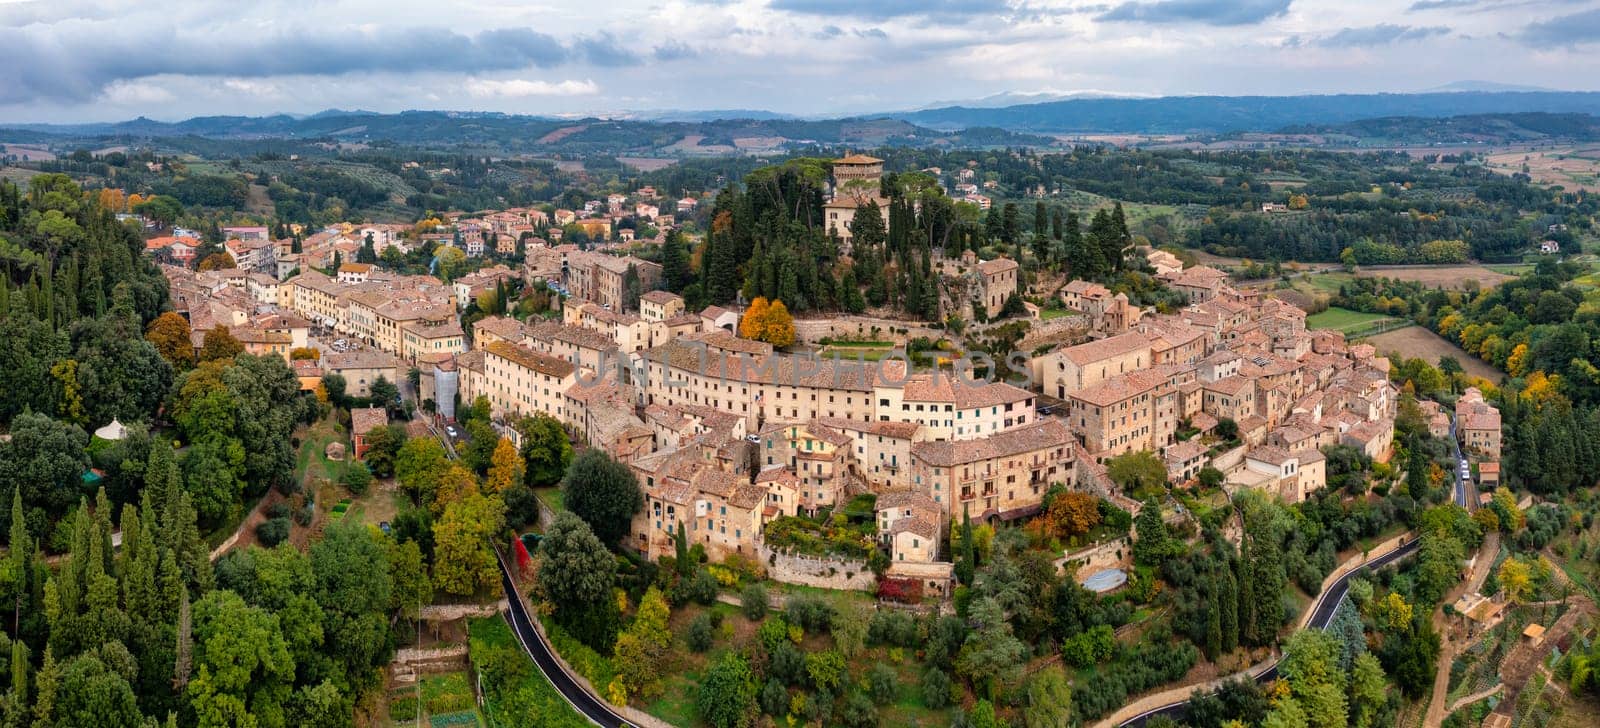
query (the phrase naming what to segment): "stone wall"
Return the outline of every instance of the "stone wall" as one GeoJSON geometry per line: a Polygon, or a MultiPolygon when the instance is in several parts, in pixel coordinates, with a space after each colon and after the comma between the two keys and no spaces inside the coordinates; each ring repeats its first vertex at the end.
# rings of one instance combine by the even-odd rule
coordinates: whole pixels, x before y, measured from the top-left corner
{"type": "Polygon", "coordinates": [[[875,588],[876,578],[864,561],[838,558],[820,558],[779,553],[762,544],[759,551],[759,557],[769,576],[778,581],[822,588],[839,589],[870,590],[875,588]]]}
{"type": "Polygon", "coordinates": [[[1244,456],[1249,448],[1245,444],[1234,449],[1220,454],[1209,463],[1209,465],[1226,474],[1233,472],[1236,468],[1242,467],[1244,456]]]}
{"type": "Polygon", "coordinates": [[[1064,571],[1069,570],[1075,580],[1081,580],[1101,570],[1125,564],[1131,556],[1131,545],[1128,538],[1123,537],[1066,554],[1059,562],[1064,571]]]}
{"type": "Polygon", "coordinates": [[[853,340],[890,341],[902,346],[912,338],[925,337],[935,339],[942,337],[945,333],[940,329],[934,329],[919,321],[906,321],[865,316],[847,315],[822,318],[800,319],[794,320],[796,342],[815,344],[824,338],[853,340]]]}

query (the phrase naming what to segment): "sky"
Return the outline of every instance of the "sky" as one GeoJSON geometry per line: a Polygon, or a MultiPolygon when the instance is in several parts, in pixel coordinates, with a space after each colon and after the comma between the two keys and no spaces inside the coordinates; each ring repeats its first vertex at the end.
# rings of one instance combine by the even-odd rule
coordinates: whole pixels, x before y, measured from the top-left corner
{"type": "Polygon", "coordinates": [[[559,115],[674,109],[762,109],[811,117],[912,109],[1003,94],[1232,95],[1418,91],[1466,80],[1573,90],[1600,90],[1600,0],[588,0],[425,2],[421,0],[162,0],[0,0],[0,122],[75,122],[229,114],[312,113],[329,108],[374,110],[440,109],[559,115]]]}

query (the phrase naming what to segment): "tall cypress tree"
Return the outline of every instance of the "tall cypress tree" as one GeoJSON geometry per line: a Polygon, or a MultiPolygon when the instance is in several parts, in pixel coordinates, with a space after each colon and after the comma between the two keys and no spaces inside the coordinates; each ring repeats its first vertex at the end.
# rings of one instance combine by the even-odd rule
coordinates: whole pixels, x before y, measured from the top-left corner
{"type": "Polygon", "coordinates": [[[1234,575],[1232,559],[1224,561],[1219,588],[1218,609],[1220,613],[1221,645],[1223,652],[1230,652],[1238,646],[1239,638],[1239,603],[1238,584],[1234,575]]]}
{"type": "Polygon", "coordinates": [[[964,507],[961,534],[961,551],[955,566],[955,571],[958,579],[962,585],[971,586],[975,575],[976,559],[973,531],[970,519],[970,514],[964,507]]]}

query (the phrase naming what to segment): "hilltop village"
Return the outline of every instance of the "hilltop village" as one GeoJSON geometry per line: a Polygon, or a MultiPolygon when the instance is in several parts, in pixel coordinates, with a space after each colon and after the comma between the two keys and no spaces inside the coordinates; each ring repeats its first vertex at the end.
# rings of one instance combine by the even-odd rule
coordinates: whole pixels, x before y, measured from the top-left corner
{"type": "MultiPolygon", "coordinates": [[[[402,254],[415,244],[403,226],[339,225],[294,242],[268,239],[266,228],[230,229],[224,247],[236,267],[200,271],[164,264],[175,304],[190,320],[197,349],[208,330],[222,325],[252,353],[290,354],[314,339],[325,342],[320,357],[290,361],[307,390],[327,374],[340,374],[359,397],[377,380],[410,381],[441,420],[454,420],[456,409],[484,397],[505,436],[519,438],[511,422],[537,413],[557,419],[584,446],[602,450],[634,471],[645,496],[624,545],[652,558],[672,552],[678,528],[716,561],[734,555],[778,563],[763,534],[776,519],[829,512],[861,494],[875,494],[877,537],[889,556],[888,577],[918,582],[928,594],[949,594],[954,580],[951,556],[939,548],[958,521],[1013,521],[1035,515],[1052,488],[1092,492],[1136,514],[1143,505],[1110,480],[1106,463],[1132,452],[1158,457],[1172,484],[1194,484],[1206,470],[1221,472],[1228,490],[1253,489],[1296,504],[1327,485],[1323,447],[1347,444],[1378,463],[1390,458],[1399,391],[1389,380],[1391,363],[1368,344],[1349,345],[1337,331],[1307,331],[1304,312],[1259,290],[1234,287],[1225,272],[1148,249],[1141,263],[1187,304],[1162,313],[1092,281],[1072,280],[1058,292],[1068,315],[1044,321],[1032,303],[1021,314],[1035,321],[1019,344],[1024,363],[1007,382],[963,379],[947,360],[921,365],[906,357],[870,361],[778,351],[768,342],[743,337],[742,309],[712,305],[695,312],[664,284],[662,264],[612,251],[617,243],[561,243],[561,232],[575,225],[604,242],[623,213],[659,226],[658,238],[674,224],[648,188],[591,205],[585,213],[520,209],[440,221],[427,238],[476,260],[490,247],[523,253],[521,266],[483,265],[450,281],[345,260],[402,254]],[[482,296],[513,285],[558,293],[549,316],[484,315],[463,328],[460,314],[482,296]]],[[[1020,290],[1019,264],[1006,256],[982,261],[970,250],[935,267],[969,296],[961,310],[978,319],[996,318],[1020,290]]],[[[890,211],[889,200],[877,197],[883,162],[860,154],[837,160],[825,219],[847,255],[858,210],[890,211]]],[[[903,348],[917,335],[941,336],[920,323],[862,315],[793,321],[798,347],[851,339],[885,339],[903,348]]],[[[1497,460],[1499,422],[1480,396],[1458,404],[1466,444],[1497,460]]],[[[179,264],[194,247],[181,236],[149,240],[149,250],[179,264]]],[[[793,579],[822,585],[861,586],[867,573],[832,579],[797,565],[793,579]]],[[[699,202],[684,198],[673,209],[689,214],[699,202]]]]}

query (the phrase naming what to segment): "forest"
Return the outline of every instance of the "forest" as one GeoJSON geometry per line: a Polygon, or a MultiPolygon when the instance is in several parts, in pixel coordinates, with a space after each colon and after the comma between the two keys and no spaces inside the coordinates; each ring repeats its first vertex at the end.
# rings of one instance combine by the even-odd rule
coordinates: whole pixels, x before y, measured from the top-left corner
{"type": "Polygon", "coordinates": [[[1596,342],[1600,342],[1600,302],[1595,291],[1577,280],[1588,269],[1581,264],[1545,259],[1530,272],[1493,288],[1466,292],[1429,289],[1418,283],[1381,278],[1362,278],[1345,285],[1332,305],[1405,317],[1431,329],[1510,375],[1510,379],[1484,393],[1495,398],[1502,415],[1504,465],[1509,484],[1553,498],[1600,480],[1600,369],[1596,369],[1596,342]]]}
{"type": "MultiPolygon", "coordinates": [[[[300,427],[354,405],[339,394],[305,392],[280,356],[252,356],[222,328],[205,333],[197,351],[184,318],[170,311],[165,280],[145,257],[139,236],[64,175],[37,175],[26,192],[0,182],[0,330],[14,345],[1,348],[0,412],[9,434],[0,444],[0,516],[5,546],[0,591],[13,610],[0,634],[12,677],[0,702],[0,720],[11,726],[351,726],[393,652],[398,621],[432,599],[434,584],[447,593],[472,593],[493,577],[483,530],[531,519],[521,454],[505,440],[486,436],[462,466],[449,467],[436,441],[433,452],[389,429],[373,437],[377,466],[398,474],[417,499],[392,537],[356,524],[328,523],[312,544],[288,543],[290,510],[280,502],[255,532],[260,545],[234,549],[213,560],[210,537],[232,531],[242,510],[272,489],[306,503],[293,517],[303,527],[310,523],[311,503],[291,476],[300,427]],[[116,419],[126,424],[124,435],[107,440],[88,434],[116,419]]],[[[547,427],[529,423],[528,448],[543,464],[530,483],[557,479],[571,450],[554,447],[547,427]]],[[[341,483],[354,493],[372,480],[366,467],[351,467],[341,483]]]]}

